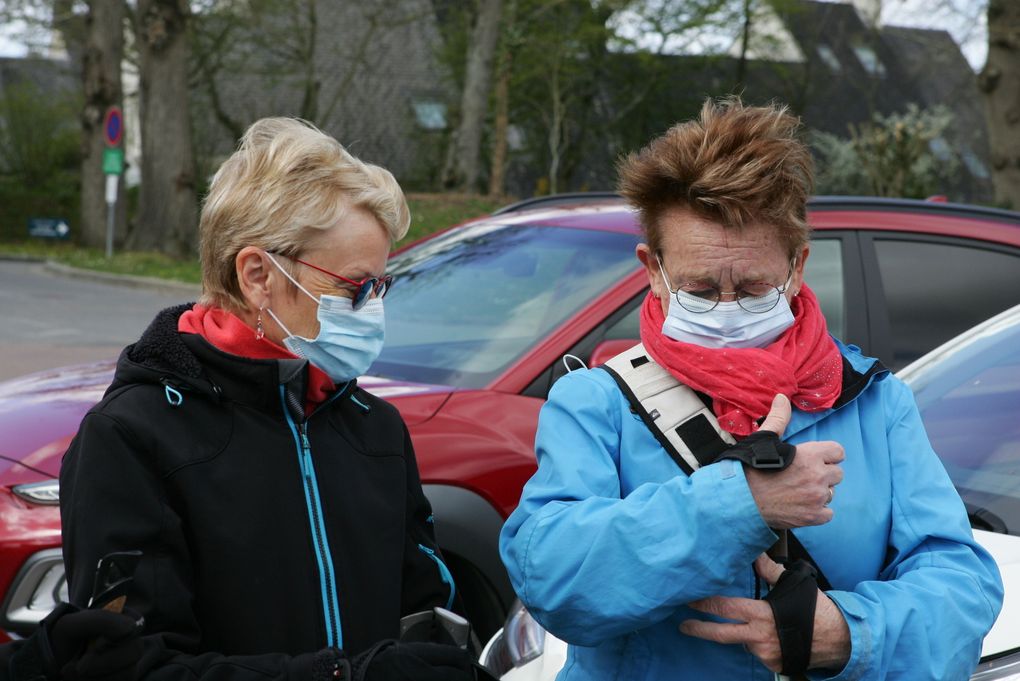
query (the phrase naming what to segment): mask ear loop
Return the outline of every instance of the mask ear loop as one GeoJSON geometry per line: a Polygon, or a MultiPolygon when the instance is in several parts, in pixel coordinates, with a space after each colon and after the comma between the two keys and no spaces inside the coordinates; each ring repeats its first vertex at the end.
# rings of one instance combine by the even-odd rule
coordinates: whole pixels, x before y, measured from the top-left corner
{"type": "Polygon", "coordinates": [[[321,301],[306,289],[278,263],[271,253],[265,251],[267,256],[286,278],[292,282],[296,286],[312,300],[317,303],[321,301]]]}
{"type": "MultiPolygon", "coordinates": [[[[278,263],[271,253],[264,251],[266,255],[282,274],[311,299],[318,304],[321,302],[308,291],[278,263]]],[[[293,337],[294,335],[273,312],[268,306],[264,308],[266,312],[282,330],[286,333],[288,337],[293,337]]]]}

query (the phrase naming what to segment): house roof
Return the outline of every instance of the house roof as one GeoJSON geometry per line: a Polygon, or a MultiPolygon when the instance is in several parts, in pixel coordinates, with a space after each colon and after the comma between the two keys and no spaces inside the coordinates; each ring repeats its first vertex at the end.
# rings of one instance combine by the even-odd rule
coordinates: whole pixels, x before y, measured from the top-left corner
{"type": "Polygon", "coordinates": [[[30,83],[44,93],[50,94],[65,91],[72,91],[81,87],[73,66],[69,61],[52,59],[41,57],[20,57],[16,58],[0,57],[0,93],[17,84],[30,83]]]}

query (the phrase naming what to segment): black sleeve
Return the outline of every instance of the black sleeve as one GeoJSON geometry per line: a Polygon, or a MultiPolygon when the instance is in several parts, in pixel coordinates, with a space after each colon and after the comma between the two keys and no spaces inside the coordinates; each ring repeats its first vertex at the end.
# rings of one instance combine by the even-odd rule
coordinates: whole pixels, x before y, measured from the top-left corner
{"type": "Polygon", "coordinates": [[[136,677],[141,681],[249,681],[307,681],[330,678],[339,652],[331,649],[302,655],[270,654],[230,656],[200,650],[201,631],[192,607],[193,593],[188,547],[182,528],[182,519],[169,502],[156,465],[131,429],[102,412],[90,412],[83,421],[64,458],[60,476],[64,558],[72,603],[84,608],[91,593],[94,569],[100,557],[112,551],[139,550],[143,552],[129,595],[129,606],[145,617],[144,651],[136,677]]]}
{"type": "Polygon", "coordinates": [[[11,672],[11,659],[26,643],[27,639],[16,640],[0,645],[0,681],[22,681],[14,676],[11,672]]]}
{"type": "Polygon", "coordinates": [[[406,513],[406,543],[404,555],[401,616],[427,610],[439,606],[460,611],[454,581],[435,539],[434,522],[430,505],[423,492],[412,443],[405,427],[404,431],[407,490],[406,513]]]}

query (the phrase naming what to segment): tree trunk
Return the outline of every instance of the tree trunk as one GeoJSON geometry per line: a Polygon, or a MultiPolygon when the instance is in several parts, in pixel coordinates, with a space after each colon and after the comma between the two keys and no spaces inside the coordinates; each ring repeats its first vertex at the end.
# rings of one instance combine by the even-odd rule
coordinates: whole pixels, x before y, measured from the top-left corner
{"type": "Polygon", "coordinates": [[[156,250],[172,255],[181,256],[194,252],[197,241],[197,212],[194,157],[189,114],[187,21],[189,12],[187,0],[138,0],[136,26],[141,97],[142,177],[138,219],[129,239],[129,247],[138,250],[156,250]]]}
{"type": "Polygon", "coordinates": [[[1020,4],[1015,0],[990,0],[988,7],[988,25],[989,47],[987,62],[979,77],[979,86],[984,94],[992,168],[992,179],[996,203],[1020,210],[1020,4]]]}
{"type": "Polygon", "coordinates": [[[744,0],[743,4],[742,13],[743,24],[742,24],[741,47],[736,72],[734,92],[739,95],[744,93],[747,64],[747,57],[752,28],[753,8],[752,4],[754,0],[744,0]]]}
{"type": "Polygon", "coordinates": [[[459,125],[453,137],[451,151],[448,155],[443,174],[443,186],[449,188],[458,188],[465,191],[475,191],[479,176],[482,131],[488,107],[493,60],[497,46],[502,8],[502,0],[480,0],[478,16],[469,42],[464,88],[462,94],[459,125]]]}
{"type": "MultiPolygon", "coordinates": [[[[81,52],[84,101],[81,117],[82,132],[81,197],[81,227],[80,244],[101,249],[106,243],[107,207],[105,200],[105,176],[102,166],[103,155],[106,148],[104,129],[105,114],[110,106],[123,106],[121,75],[121,64],[123,53],[123,31],[124,9],[123,0],[90,0],[85,20],[86,30],[85,43],[81,52]]],[[[121,175],[115,219],[115,237],[118,242],[124,237],[126,221],[126,199],[121,175]]]]}
{"type": "Polygon", "coordinates": [[[489,182],[489,195],[493,197],[501,197],[505,195],[506,164],[508,148],[509,114],[509,95],[512,57],[508,49],[502,56],[500,70],[494,94],[495,104],[495,114],[493,134],[492,155],[489,182]]]}
{"type": "Polygon", "coordinates": [[[307,25],[306,41],[303,46],[302,53],[302,69],[304,73],[303,98],[301,109],[301,118],[322,125],[318,118],[319,95],[321,87],[316,68],[317,13],[316,0],[307,0],[304,8],[307,25]]]}
{"type": "Polygon", "coordinates": [[[558,64],[552,68],[551,77],[549,83],[550,88],[551,112],[549,118],[550,122],[547,141],[550,157],[548,170],[549,188],[549,194],[557,194],[559,190],[560,161],[562,156],[565,119],[565,107],[561,91],[558,64]]]}

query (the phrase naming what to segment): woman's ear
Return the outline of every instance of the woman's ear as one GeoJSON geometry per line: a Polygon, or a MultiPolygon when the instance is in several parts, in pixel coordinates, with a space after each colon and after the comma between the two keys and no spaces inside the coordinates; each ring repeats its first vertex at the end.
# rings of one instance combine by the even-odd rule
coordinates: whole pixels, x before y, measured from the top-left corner
{"type": "Polygon", "coordinates": [[[247,246],[240,251],[235,259],[235,267],[237,279],[242,296],[247,302],[249,310],[260,310],[268,303],[272,273],[266,256],[263,250],[252,246],[247,246]]]}
{"type": "Polygon", "coordinates": [[[804,268],[810,252],[810,244],[805,244],[802,248],[799,255],[795,261],[793,275],[793,280],[791,284],[792,295],[795,296],[799,294],[804,282],[804,268]]]}
{"type": "Polygon", "coordinates": [[[639,243],[636,248],[636,255],[638,259],[645,268],[651,290],[654,297],[661,300],[668,297],[664,283],[661,275],[657,258],[646,243],[639,243]]]}

